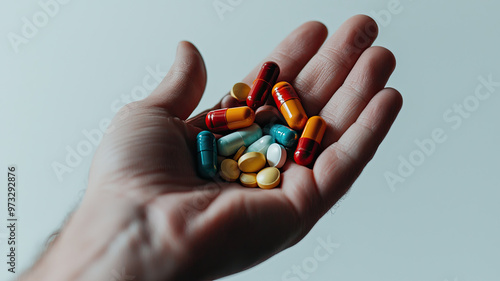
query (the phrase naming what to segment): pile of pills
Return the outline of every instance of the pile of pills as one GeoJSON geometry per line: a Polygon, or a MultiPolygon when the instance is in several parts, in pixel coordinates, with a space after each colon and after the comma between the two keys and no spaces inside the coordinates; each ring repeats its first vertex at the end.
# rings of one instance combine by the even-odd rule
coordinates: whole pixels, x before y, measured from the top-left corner
{"type": "Polygon", "coordinates": [[[265,189],[270,189],[279,185],[281,181],[281,174],[279,169],[286,163],[288,152],[294,151],[294,160],[298,165],[308,166],[314,161],[326,128],[326,123],[321,117],[315,116],[308,118],[297,94],[291,85],[286,82],[276,83],[280,71],[278,65],[273,62],[265,62],[251,87],[243,83],[234,84],[230,94],[241,103],[247,102],[245,106],[221,109],[212,111],[207,114],[205,121],[209,131],[201,131],[197,137],[197,151],[198,173],[202,178],[213,179],[218,175],[227,182],[239,181],[244,187],[259,187],[265,189]],[[268,124],[261,128],[255,121],[255,111],[266,103],[267,99],[270,93],[288,126],[280,124],[268,124]],[[219,133],[230,132],[217,140],[213,132],[219,133]],[[297,135],[302,130],[300,139],[297,135]]]}

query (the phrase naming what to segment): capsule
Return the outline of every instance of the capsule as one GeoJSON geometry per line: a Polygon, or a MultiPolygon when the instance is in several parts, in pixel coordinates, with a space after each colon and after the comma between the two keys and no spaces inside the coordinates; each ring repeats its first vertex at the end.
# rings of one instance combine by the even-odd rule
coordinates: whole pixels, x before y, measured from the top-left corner
{"type": "Polygon", "coordinates": [[[250,126],[254,122],[255,118],[255,114],[253,110],[246,106],[241,106],[243,107],[238,107],[222,109],[211,111],[206,115],[205,121],[207,126],[209,130],[215,132],[219,132],[229,130],[233,130],[243,128],[250,126]]]}
{"type": "Polygon", "coordinates": [[[218,159],[217,154],[217,149],[215,137],[211,132],[207,131],[201,131],[197,136],[197,156],[198,172],[200,176],[207,179],[212,178],[217,174],[217,163],[218,159]]]}
{"type": "Polygon", "coordinates": [[[265,135],[253,143],[246,149],[245,153],[252,152],[259,152],[263,154],[264,155],[266,155],[268,147],[273,143],[274,143],[273,137],[269,135],[265,135]]]}
{"type": "Polygon", "coordinates": [[[296,144],[299,137],[298,138],[298,133],[292,129],[286,126],[278,124],[273,124],[275,125],[269,125],[264,128],[264,133],[271,135],[274,140],[278,143],[286,147],[287,148],[293,148],[296,144]]]}
{"type": "Polygon", "coordinates": [[[297,148],[294,154],[294,159],[297,164],[301,165],[306,166],[312,163],[316,155],[325,132],[326,128],[326,123],[322,118],[318,116],[313,117],[309,118],[297,146],[297,148]]]}
{"type": "Polygon", "coordinates": [[[303,129],[308,119],[307,115],[295,90],[289,83],[285,82],[280,82],[273,86],[272,95],[275,102],[281,113],[284,117],[286,121],[290,128],[294,129],[299,131],[303,129]]]}
{"type": "Polygon", "coordinates": [[[251,88],[246,101],[247,105],[254,110],[261,106],[265,104],[273,86],[276,82],[280,72],[279,66],[275,62],[269,61],[264,63],[257,77],[254,81],[251,88]]]}
{"type": "Polygon", "coordinates": [[[230,156],[234,154],[243,146],[247,147],[261,137],[262,137],[262,130],[256,123],[248,127],[232,133],[220,138],[217,142],[218,153],[223,156],[230,156]]]}

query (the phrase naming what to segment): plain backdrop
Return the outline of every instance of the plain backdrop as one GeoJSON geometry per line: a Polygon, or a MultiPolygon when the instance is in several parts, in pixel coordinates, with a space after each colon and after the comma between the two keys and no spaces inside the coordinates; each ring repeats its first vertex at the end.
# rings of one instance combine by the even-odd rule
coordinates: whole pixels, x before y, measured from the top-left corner
{"type": "Polygon", "coordinates": [[[223,280],[238,280],[451,281],[500,280],[500,213],[499,132],[500,74],[499,1],[362,0],[344,1],[307,0],[285,0],[97,1],[71,0],[52,8],[49,17],[41,5],[50,1],[2,1],[0,12],[0,130],[0,280],[12,279],[14,275],[7,271],[6,257],[7,253],[7,166],[14,164],[18,169],[17,215],[19,219],[17,233],[17,271],[27,269],[42,251],[49,235],[59,227],[78,204],[86,187],[86,179],[95,145],[89,146],[85,133],[99,128],[101,122],[113,117],[116,108],[132,97],[141,97],[143,81],[156,67],[165,73],[173,62],[179,40],[189,40],[199,48],[206,62],[208,77],[206,92],[195,113],[212,105],[266,56],[291,31],[308,20],[322,21],[332,34],[343,21],[356,14],[376,15],[381,35],[374,44],[387,47],[396,55],[398,65],[388,85],[400,90],[404,98],[404,106],[396,123],[377,153],[343,201],[322,218],[302,242],[253,268],[223,280]],[[84,153],[79,161],[72,162],[71,170],[58,178],[52,167],[57,163],[67,165],[68,152],[77,149],[84,153]],[[328,239],[337,246],[331,252],[321,251],[321,258],[314,251],[328,239]],[[428,144],[436,129],[443,134],[439,143],[428,144]],[[389,174],[399,179],[391,185],[386,178],[389,174]],[[488,87],[482,86],[481,79],[495,81],[488,87]],[[36,22],[40,26],[30,30],[26,25],[36,22]],[[214,5],[227,8],[219,12],[214,5]],[[304,274],[296,276],[297,267],[304,274]],[[455,110],[465,108],[461,115],[455,110]]]}

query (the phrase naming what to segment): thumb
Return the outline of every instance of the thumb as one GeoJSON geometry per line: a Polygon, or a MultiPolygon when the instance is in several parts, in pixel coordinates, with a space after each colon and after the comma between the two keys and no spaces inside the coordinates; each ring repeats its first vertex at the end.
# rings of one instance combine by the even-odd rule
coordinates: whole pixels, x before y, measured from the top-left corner
{"type": "Polygon", "coordinates": [[[169,113],[184,120],[191,114],[198,104],[203,94],[206,84],[206,71],[203,59],[196,47],[192,43],[185,41],[181,41],[178,46],[177,51],[176,58],[174,63],[165,77],[160,84],[149,97],[143,101],[150,106],[165,108],[169,113]]]}

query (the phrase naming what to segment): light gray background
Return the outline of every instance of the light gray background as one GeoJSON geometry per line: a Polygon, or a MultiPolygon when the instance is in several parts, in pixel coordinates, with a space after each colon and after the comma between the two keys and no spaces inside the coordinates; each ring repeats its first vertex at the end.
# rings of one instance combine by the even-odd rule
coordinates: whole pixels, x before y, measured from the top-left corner
{"type": "MultiPolygon", "coordinates": [[[[455,104],[472,101],[480,76],[500,82],[498,1],[422,1],[400,0],[400,6],[390,19],[378,20],[381,34],[375,44],[385,46],[394,52],[399,64],[388,85],[399,89],[405,98],[402,112],[377,154],[335,212],[324,216],[304,240],[294,247],[251,269],[223,280],[285,280],[282,275],[294,265],[309,269],[307,280],[437,281],[500,280],[500,207],[498,203],[500,180],[498,165],[500,87],[494,87],[490,97],[481,101],[456,129],[442,117],[455,104]],[[406,159],[420,155],[415,141],[428,139],[437,127],[447,135],[414,171],[391,189],[384,176],[388,171],[397,174],[401,156],[406,159]],[[314,249],[328,238],[340,245],[324,262],[314,258],[314,249]]],[[[73,0],[59,7],[59,11],[24,44],[19,45],[17,54],[8,38],[10,33],[21,35],[24,16],[30,20],[42,9],[37,1],[3,1],[0,16],[0,89],[1,93],[0,188],[0,281],[13,277],[6,270],[6,167],[11,164],[17,164],[19,185],[18,202],[20,225],[18,232],[18,270],[26,269],[39,254],[50,233],[57,229],[78,203],[85,187],[91,155],[83,157],[82,162],[59,181],[51,166],[56,162],[65,163],[67,145],[74,149],[86,138],[81,131],[99,128],[99,121],[113,116],[112,103],[124,96],[129,96],[148,74],[147,66],[167,71],[173,61],[178,40],[189,40],[199,48],[206,61],[208,80],[206,93],[196,111],[211,106],[265,56],[291,31],[305,21],[318,20],[326,23],[331,34],[345,20],[355,14],[380,14],[387,10],[392,0],[323,1],[220,0],[235,7],[219,17],[212,0],[172,1],[89,1],[73,0]]]]}

